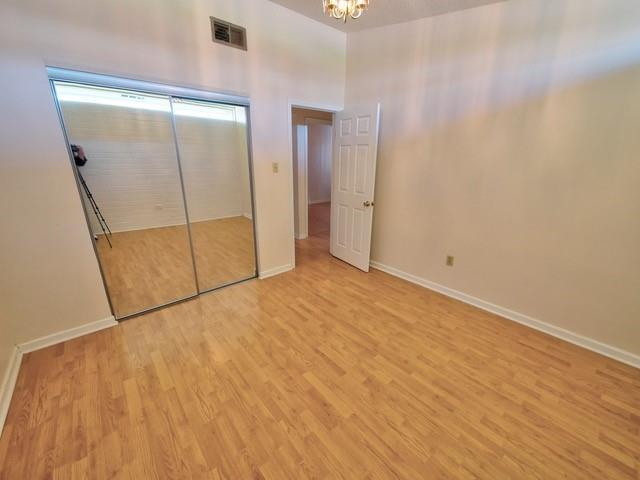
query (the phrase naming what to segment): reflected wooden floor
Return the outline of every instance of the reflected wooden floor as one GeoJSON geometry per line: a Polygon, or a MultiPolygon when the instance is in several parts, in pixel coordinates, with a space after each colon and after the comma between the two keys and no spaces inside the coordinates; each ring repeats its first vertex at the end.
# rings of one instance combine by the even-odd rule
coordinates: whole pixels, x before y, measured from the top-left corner
{"type": "Polygon", "coordinates": [[[186,225],[113,233],[111,240],[113,247],[110,248],[103,235],[98,235],[97,249],[114,312],[118,318],[195,294],[196,290],[191,253],[186,225]]]}
{"type": "Polygon", "coordinates": [[[207,290],[226,283],[255,275],[255,260],[253,226],[252,221],[245,217],[239,216],[210,221],[192,222],[192,232],[199,284],[201,290],[207,290]]]}
{"type": "Polygon", "coordinates": [[[0,444],[0,479],[76,478],[339,479],[638,479],[640,456],[640,371],[377,271],[365,274],[329,256],[325,235],[298,242],[297,270],[270,279],[239,284],[166,309],[129,320],[116,327],[26,355],[0,444]]]}
{"type": "MultiPolygon", "coordinates": [[[[191,253],[186,225],[113,233],[111,249],[102,235],[98,236],[98,252],[115,313],[118,318],[195,294],[196,290],[191,253]]],[[[192,223],[192,230],[199,282],[202,291],[236,280],[252,276],[255,271],[255,257],[253,247],[253,229],[251,220],[244,217],[232,217],[192,223]]]]}

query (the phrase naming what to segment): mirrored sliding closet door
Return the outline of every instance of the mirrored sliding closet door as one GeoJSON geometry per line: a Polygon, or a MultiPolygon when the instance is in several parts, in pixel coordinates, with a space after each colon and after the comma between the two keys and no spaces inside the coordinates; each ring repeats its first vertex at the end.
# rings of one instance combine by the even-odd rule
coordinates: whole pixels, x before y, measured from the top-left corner
{"type": "Polygon", "coordinates": [[[79,187],[114,315],[123,318],[194,296],[199,293],[256,276],[252,189],[247,134],[247,107],[185,99],[142,91],[55,80],[53,86],[77,175],[79,187]]]}
{"type": "Polygon", "coordinates": [[[173,98],[177,138],[183,174],[187,208],[189,215],[198,282],[201,290],[208,290],[256,275],[252,213],[252,201],[247,140],[246,109],[243,107],[173,98]]]}

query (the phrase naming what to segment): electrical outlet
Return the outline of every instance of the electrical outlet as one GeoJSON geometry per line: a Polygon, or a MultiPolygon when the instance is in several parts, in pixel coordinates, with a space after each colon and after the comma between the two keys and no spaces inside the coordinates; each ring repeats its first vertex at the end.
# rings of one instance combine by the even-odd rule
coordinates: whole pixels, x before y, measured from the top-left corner
{"type": "Polygon", "coordinates": [[[279,171],[279,163],[277,162],[273,162],[272,165],[272,169],[273,173],[277,174],[279,171]]]}
{"type": "Polygon", "coordinates": [[[446,265],[449,266],[453,266],[454,264],[454,257],[452,256],[447,256],[446,259],[446,265]]]}

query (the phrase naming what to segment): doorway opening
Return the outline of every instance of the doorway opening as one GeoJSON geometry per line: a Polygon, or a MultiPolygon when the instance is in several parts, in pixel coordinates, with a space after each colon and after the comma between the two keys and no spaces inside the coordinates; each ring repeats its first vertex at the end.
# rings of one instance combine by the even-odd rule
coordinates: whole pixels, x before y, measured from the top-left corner
{"type": "Polygon", "coordinates": [[[321,239],[324,230],[327,248],[318,243],[316,250],[328,249],[331,255],[365,272],[369,272],[370,262],[378,140],[381,107],[379,103],[358,105],[341,110],[325,110],[291,105],[292,133],[293,213],[294,251],[293,265],[295,266],[295,247],[302,248],[305,238],[321,239]],[[328,205],[321,192],[315,200],[311,198],[310,191],[323,192],[325,187],[317,188],[309,183],[327,177],[330,194],[328,205]],[[318,168],[311,166],[315,152],[328,153],[327,166],[318,168]],[[323,117],[327,111],[331,116],[331,127],[327,130],[328,136],[322,133],[315,135],[315,126],[329,124],[329,117],[323,117]],[[310,229],[309,220],[314,222],[310,230],[318,233],[309,238],[310,229]],[[327,232],[325,213],[329,212],[329,228],[327,232]],[[310,212],[309,204],[318,205],[310,212]],[[315,138],[321,139],[314,143],[315,138]]]}
{"type": "Polygon", "coordinates": [[[321,242],[329,253],[332,178],[333,128],[334,112],[295,107],[291,109],[292,129],[293,167],[294,217],[294,235],[298,249],[305,240],[321,242]]]}

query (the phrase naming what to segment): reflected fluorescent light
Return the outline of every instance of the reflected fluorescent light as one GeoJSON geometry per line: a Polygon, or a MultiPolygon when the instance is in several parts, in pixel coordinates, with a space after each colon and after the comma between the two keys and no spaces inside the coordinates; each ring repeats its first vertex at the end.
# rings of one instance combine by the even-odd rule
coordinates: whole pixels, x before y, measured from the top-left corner
{"type": "Polygon", "coordinates": [[[233,107],[219,106],[212,106],[204,104],[178,100],[173,102],[173,108],[175,115],[219,120],[232,121],[236,121],[235,108],[233,107]]]}
{"type": "MultiPolygon", "coordinates": [[[[105,88],[71,84],[66,84],[55,82],[55,88],[57,97],[60,102],[67,102],[84,103],[171,113],[171,104],[167,97],[117,90],[105,88]]],[[[175,115],[189,117],[246,123],[246,115],[243,107],[228,106],[181,100],[174,100],[173,109],[175,115]]]]}
{"type": "Polygon", "coordinates": [[[68,102],[85,103],[147,110],[165,112],[170,112],[171,110],[168,98],[147,95],[133,94],[135,93],[107,89],[56,83],[56,91],[59,102],[68,102]]]}

